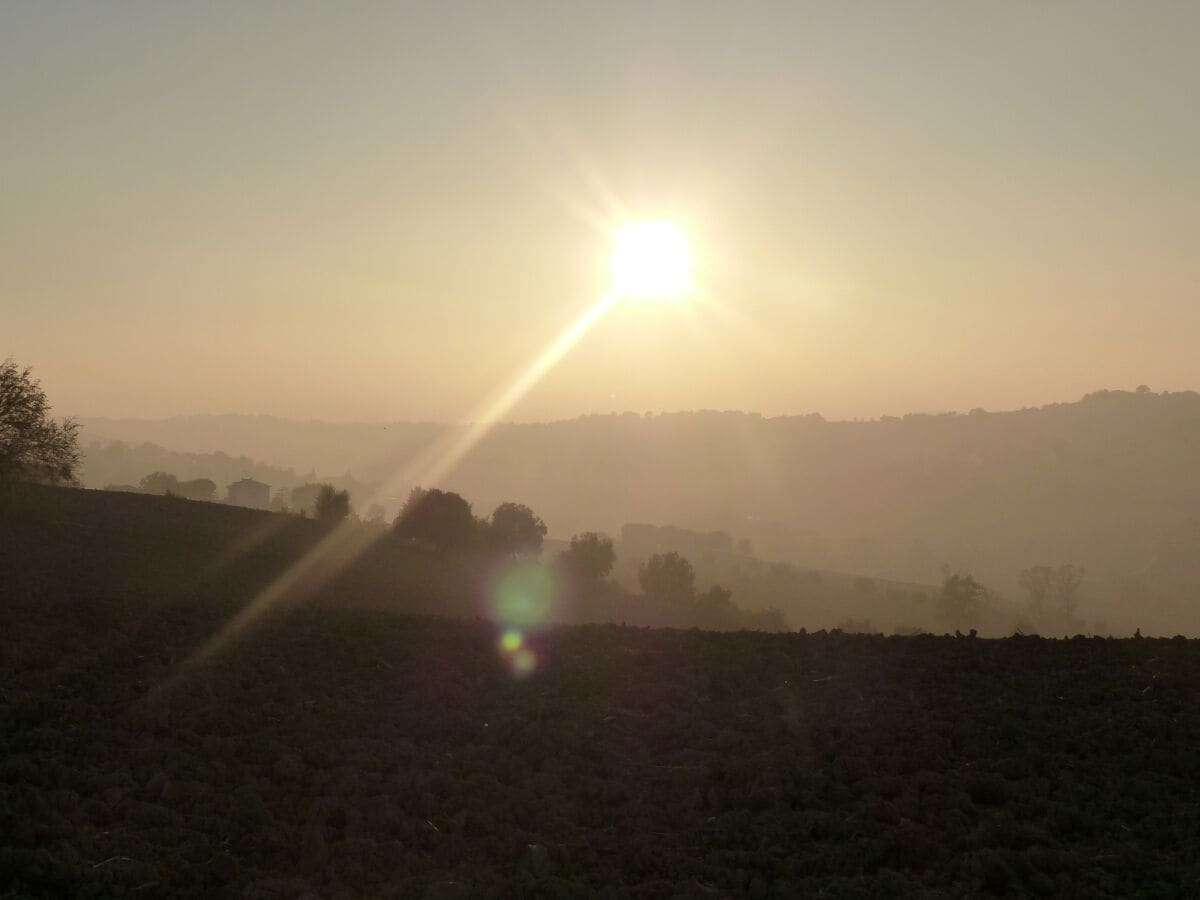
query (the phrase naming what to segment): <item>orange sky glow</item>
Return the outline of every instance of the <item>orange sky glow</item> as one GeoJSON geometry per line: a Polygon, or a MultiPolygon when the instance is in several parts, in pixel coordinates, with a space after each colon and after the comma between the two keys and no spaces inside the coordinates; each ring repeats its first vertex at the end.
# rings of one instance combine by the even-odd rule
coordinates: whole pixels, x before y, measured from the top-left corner
{"type": "Polygon", "coordinates": [[[1200,6],[923,3],[920,16],[894,4],[520,4],[341,5],[10,4],[0,10],[0,176],[0,354],[33,366],[60,414],[154,417],[202,412],[245,412],[327,420],[464,420],[505,390],[609,291],[613,231],[623,220],[670,221],[688,236],[695,291],[678,303],[614,305],[516,400],[506,418],[540,420],[625,410],[736,409],[845,418],[976,407],[1003,409],[1070,399],[1103,387],[1200,388],[1194,341],[1200,327],[1200,178],[1200,113],[1188,90],[1200,81],[1200,6]]]}

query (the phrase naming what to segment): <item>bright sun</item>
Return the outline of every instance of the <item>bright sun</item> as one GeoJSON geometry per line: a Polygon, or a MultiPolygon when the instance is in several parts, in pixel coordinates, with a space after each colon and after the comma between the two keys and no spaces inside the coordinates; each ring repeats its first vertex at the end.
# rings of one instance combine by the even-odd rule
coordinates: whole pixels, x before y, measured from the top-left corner
{"type": "Polygon", "coordinates": [[[667,222],[628,223],[617,230],[612,260],[613,289],[620,297],[641,299],[679,299],[691,289],[692,254],[686,238],[678,227],[667,222]]]}

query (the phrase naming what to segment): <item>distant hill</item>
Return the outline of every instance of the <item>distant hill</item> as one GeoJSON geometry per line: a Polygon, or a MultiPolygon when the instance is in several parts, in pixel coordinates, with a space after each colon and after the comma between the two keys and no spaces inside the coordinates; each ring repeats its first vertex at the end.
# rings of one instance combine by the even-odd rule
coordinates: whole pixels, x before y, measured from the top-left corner
{"type": "MultiPolygon", "coordinates": [[[[728,533],[736,540],[749,539],[757,557],[914,582],[937,582],[945,566],[970,572],[1018,600],[1017,575],[1026,566],[1071,563],[1087,568],[1083,615],[1117,626],[1136,610],[1138,622],[1198,624],[1192,599],[1200,593],[1200,573],[1186,562],[1200,546],[1200,394],[1139,391],[1098,391],[1076,402],[1008,412],[920,414],[862,422],[830,422],[816,415],[769,418],[747,413],[707,411],[644,416],[628,413],[548,423],[499,425],[444,481],[483,509],[515,497],[535,508],[558,537],[589,527],[615,531],[633,521],[728,533]]],[[[84,421],[86,431],[126,440],[155,440],[169,447],[248,453],[275,464],[316,466],[324,471],[350,471],[362,481],[377,481],[445,433],[445,426],[302,423],[264,417],[218,416],[147,422],[84,421]]]]}
{"type": "Polygon", "coordinates": [[[151,443],[172,451],[201,454],[224,454],[251,459],[284,469],[341,476],[351,472],[362,481],[373,481],[397,458],[414,455],[447,431],[446,426],[433,424],[354,424],[288,420],[269,416],[223,415],[178,416],[161,420],[79,418],[84,442],[117,440],[132,445],[151,443]]]}
{"type": "Polygon", "coordinates": [[[273,492],[290,489],[309,482],[326,482],[350,491],[353,498],[363,506],[369,498],[369,487],[348,476],[321,477],[311,470],[302,476],[293,469],[266,464],[245,456],[231,456],[221,451],[198,453],[173,450],[151,443],[130,444],[115,440],[92,440],[83,447],[82,463],[78,476],[82,486],[93,488],[136,486],[142,478],[154,472],[168,472],[182,480],[209,478],[216,484],[218,498],[225,496],[227,485],[243,478],[251,478],[268,484],[273,492]]]}

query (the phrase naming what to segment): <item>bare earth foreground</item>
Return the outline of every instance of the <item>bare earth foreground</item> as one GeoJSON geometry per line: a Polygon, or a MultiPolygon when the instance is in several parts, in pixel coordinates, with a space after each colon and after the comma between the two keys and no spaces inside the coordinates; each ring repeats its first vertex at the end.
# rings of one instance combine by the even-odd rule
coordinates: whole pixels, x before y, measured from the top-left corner
{"type": "Polygon", "coordinates": [[[254,513],[157,499],[61,490],[8,499],[0,520],[0,896],[109,897],[791,897],[962,896],[972,894],[1193,897],[1200,893],[1200,646],[1190,640],[900,638],[650,630],[598,625],[557,628],[537,638],[538,671],[516,680],[499,656],[492,624],[406,616],[379,610],[310,606],[280,614],[163,692],[181,662],[247,600],[268,560],[287,556],[279,546],[244,551],[250,568],[218,564],[234,533],[262,525],[254,513]]]}

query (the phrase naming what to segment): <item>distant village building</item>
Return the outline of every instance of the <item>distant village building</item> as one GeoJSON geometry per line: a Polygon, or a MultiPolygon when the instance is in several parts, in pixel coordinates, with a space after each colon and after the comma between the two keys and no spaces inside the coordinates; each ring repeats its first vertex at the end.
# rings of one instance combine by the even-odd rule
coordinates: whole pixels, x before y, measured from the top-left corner
{"type": "Polygon", "coordinates": [[[256,508],[268,508],[270,495],[270,485],[248,478],[244,478],[239,481],[229,484],[227,502],[233,505],[256,508]]]}

